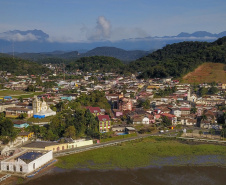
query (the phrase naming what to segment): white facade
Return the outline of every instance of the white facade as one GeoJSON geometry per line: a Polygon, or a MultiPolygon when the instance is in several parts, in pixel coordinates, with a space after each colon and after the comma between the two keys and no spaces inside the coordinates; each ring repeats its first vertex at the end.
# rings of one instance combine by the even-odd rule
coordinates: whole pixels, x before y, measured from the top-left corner
{"type": "Polygon", "coordinates": [[[76,140],[72,143],[69,143],[68,145],[68,149],[73,148],[85,146],[94,144],[93,143],[93,140],[76,140]]]}
{"type": "Polygon", "coordinates": [[[7,172],[25,173],[30,173],[37,169],[38,168],[42,166],[46,163],[52,160],[53,159],[53,155],[52,151],[44,151],[40,152],[43,154],[41,156],[31,161],[26,163],[25,160],[19,158],[22,156],[22,155],[27,153],[28,152],[34,152],[32,151],[28,151],[24,152],[24,151],[14,156],[13,156],[5,160],[1,161],[1,170],[7,172]]]}
{"type": "Polygon", "coordinates": [[[177,117],[181,117],[181,111],[178,109],[173,109],[172,111],[172,115],[173,114],[177,117]]]}
{"type": "Polygon", "coordinates": [[[42,101],[37,98],[37,96],[35,96],[34,99],[33,104],[32,102],[33,106],[33,111],[34,115],[41,115],[39,116],[45,115],[45,117],[50,116],[56,115],[56,112],[51,110],[48,106],[46,102],[44,100],[42,101]]]}
{"type": "Polygon", "coordinates": [[[142,120],[142,124],[149,124],[149,118],[148,117],[144,117],[142,120]]]}

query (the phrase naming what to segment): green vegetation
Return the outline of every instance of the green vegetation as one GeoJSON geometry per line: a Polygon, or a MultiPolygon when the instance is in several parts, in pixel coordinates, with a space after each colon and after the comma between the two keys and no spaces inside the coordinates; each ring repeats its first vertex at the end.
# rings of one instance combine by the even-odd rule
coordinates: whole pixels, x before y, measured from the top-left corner
{"type": "Polygon", "coordinates": [[[118,136],[105,138],[100,140],[102,142],[100,143],[105,142],[121,139],[133,137],[136,137],[138,135],[135,133],[131,134],[121,135],[118,136]]]}
{"type": "Polygon", "coordinates": [[[225,146],[221,146],[217,145],[209,144],[189,145],[180,143],[174,138],[168,138],[148,137],[150,138],[140,139],[120,144],[120,145],[93,150],[71,155],[60,157],[59,161],[56,165],[57,167],[66,168],[79,168],[102,169],[125,168],[144,167],[150,165],[155,165],[157,160],[166,157],[173,157],[184,158],[188,159],[194,156],[205,155],[219,155],[226,156],[225,151],[225,146]]]}
{"type": "Polygon", "coordinates": [[[0,57],[0,71],[6,71],[15,75],[23,75],[32,74],[30,75],[42,74],[47,72],[50,70],[47,68],[43,67],[40,65],[34,62],[29,62],[25,60],[20,59],[11,57],[0,57]]]}
{"type": "Polygon", "coordinates": [[[58,111],[57,115],[50,118],[39,119],[31,118],[27,121],[33,122],[37,122],[41,121],[45,122],[50,122],[50,124],[42,127],[36,126],[31,126],[26,129],[34,132],[38,137],[42,137],[45,140],[53,140],[51,141],[57,140],[62,137],[71,137],[75,138],[86,137],[88,136],[94,138],[100,138],[99,127],[99,123],[97,118],[91,113],[87,110],[86,106],[97,106],[106,110],[106,114],[110,112],[110,106],[105,96],[105,92],[96,91],[92,91],[89,95],[83,94],[75,100],[69,102],[65,101],[62,101],[57,104],[56,107],[50,107],[53,109],[57,109],[58,111]]]}
{"type": "Polygon", "coordinates": [[[98,56],[94,56],[92,57],[83,57],[73,62],[66,66],[66,69],[70,70],[68,71],[78,70],[78,69],[83,71],[85,72],[89,72],[93,71],[93,72],[97,71],[102,72],[116,72],[120,71],[123,66],[124,66],[122,62],[121,61],[117,59],[112,57],[98,56]]]}
{"type": "Polygon", "coordinates": [[[195,69],[200,65],[205,62],[226,63],[226,37],[223,37],[214,42],[210,43],[204,42],[184,42],[168,45],[163,48],[152,53],[145,57],[139,59],[129,64],[129,68],[131,72],[142,72],[138,77],[142,78],[165,77],[170,76],[176,77],[180,77],[195,69]]]}
{"type": "Polygon", "coordinates": [[[0,97],[9,96],[11,96],[15,98],[25,98],[34,97],[34,95],[39,95],[44,93],[42,92],[28,92],[30,93],[26,92],[17,90],[12,90],[6,89],[8,90],[3,89],[5,90],[0,90],[0,97]]]}
{"type": "Polygon", "coordinates": [[[0,116],[0,140],[3,141],[3,144],[7,144],[10,140],[12,141],[16,138],[17,134],[16,129],[13,127],[14,125],[11,119],[5,117],[4,113],[1,113],[0,116]]]}

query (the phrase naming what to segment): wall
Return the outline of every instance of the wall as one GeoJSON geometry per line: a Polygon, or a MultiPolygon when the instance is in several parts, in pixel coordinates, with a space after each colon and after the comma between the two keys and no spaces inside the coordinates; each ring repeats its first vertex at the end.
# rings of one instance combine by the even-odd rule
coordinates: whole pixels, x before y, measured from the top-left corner
{"type": "Polygon", "coordinates": [[[83,141],[79,141],[74,143],[69,143],[68,146],[69,150],[71,148],[81,147],[83,146],[92,145],[93,144],[93,140],[87,140],[83,141]]]}
{"type": "Polygon", "coordinates": [[[53,159],[53,155],[52,151],[50,151],[33,161],[29,162],[31,163],[26,164],[23,160],[19,159],[17,160],[19,161],[14,160],[15,157],[22,155],[22,154],[27,152],[28,151],[24,152],[24,151],[15,156],[13,156],[3,161],[1,161],[1,169],[2,171],[6,171],[21,173],[29,173],[33,171],[43,165],[49,161],[53,159]],[[35,163],[35,168],[33,168],[33,164],[35,163]],[[9,168],[7,171],[7,165],[9,168]]]}

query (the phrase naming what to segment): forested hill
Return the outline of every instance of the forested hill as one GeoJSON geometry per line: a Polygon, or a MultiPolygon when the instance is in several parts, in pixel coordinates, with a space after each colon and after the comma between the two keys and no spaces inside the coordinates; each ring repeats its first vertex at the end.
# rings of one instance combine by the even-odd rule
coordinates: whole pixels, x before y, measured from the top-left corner
{"type": "Polygon", "coordinates": [[[150,52],[139,50],[135,50],[127,51],[119,48],[113,47],[96,47],[98,48],[94,48],[94,49],[80,55],[85,57],[96,56],[105,56],[114,57],[125,62],[130,61],[132,61],[144,56],[145,56],[150,52]]]}
{"type": "Polygon", "coordinates": [[[124,66],[124,65],[121,61],[117,59],[112,57],[100,56],[95,56],[91,57],[83,57],[73,62],[72,62],[66,66],[66,69],[70,71],[73,71],[78,69],[83,71],[86,72],[98,71],[101,72],[119,72],[124,66]]]}
{"type": "Polygon", "coordinates": [[[4,55],[0,55],[0,71],[6,71],[11,73],[15,75],[19,75],[34,74],[42,74],[47,72],[50,70],[47,68],[43,67],[40,65],[34,62],[28,62],[28,61],[16,58],[14,58],[11,56],[4,55]]]}
{"type": "Polygon", "coordinates": [[[156,51],[129,64],[129,70],[132,72],[141,72],[139,76],[140,78],[157,77],[164,77],[169,76],[178,77],[182,76],[198,67],[201,64],[205,62],[226,63],[226,37],[223,37],[212,43],[202,42],[183,42],[166,46],[162,49],[156,51]]]}

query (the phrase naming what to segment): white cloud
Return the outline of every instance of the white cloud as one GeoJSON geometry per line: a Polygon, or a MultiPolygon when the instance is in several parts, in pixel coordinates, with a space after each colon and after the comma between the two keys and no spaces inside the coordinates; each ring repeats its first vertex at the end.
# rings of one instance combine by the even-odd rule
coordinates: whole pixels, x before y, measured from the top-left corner
{"type": "Polygon", "coordinates": [[[98,40],[109,39],[111,36],[111,25],[109,21],[103,16],[99,16],[96,23],[96,26],[93,30],[89,31],[88,32],[88,40],[98,40]]]}
{"type": "Polygon", "coordinates": [[[19,33],[1,33],[0,35],[0,39],[3,39],[9,41],[15,41],[19,42],[26,41],[35,41],[39,39],[34,35],[30,33],[23,35],[19,33]]]}

